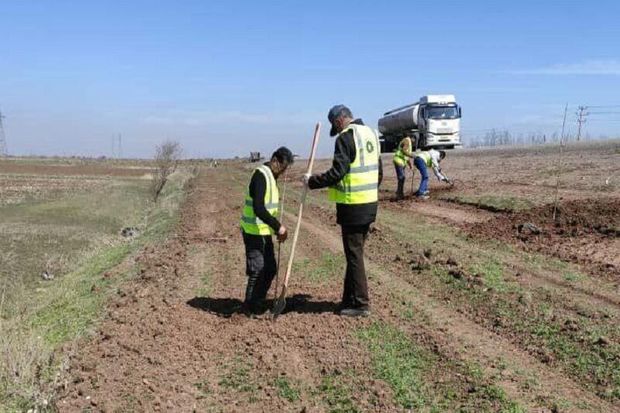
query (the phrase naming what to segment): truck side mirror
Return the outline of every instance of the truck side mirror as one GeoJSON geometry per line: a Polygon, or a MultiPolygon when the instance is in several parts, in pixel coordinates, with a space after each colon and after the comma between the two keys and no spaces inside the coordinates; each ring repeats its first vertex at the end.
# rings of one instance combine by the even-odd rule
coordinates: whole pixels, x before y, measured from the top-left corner
{"type": "Polygon", "coordinates": [[[459,106],[458,110],[459,118],[462,117],[462,110],[460,106],[459,106]]]}

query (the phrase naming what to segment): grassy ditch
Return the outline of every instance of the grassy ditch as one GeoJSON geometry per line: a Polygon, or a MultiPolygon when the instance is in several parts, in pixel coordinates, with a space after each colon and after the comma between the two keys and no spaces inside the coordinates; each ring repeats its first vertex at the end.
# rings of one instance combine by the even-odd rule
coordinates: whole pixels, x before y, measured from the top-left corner
{"type": "Polygon", "coordinates": [[[60,382],[65,361],[63,354],[57,351],[63,344],[87,334],[99,317],[105,301],[119,284],[135,275],[137,271],[129,265],[120,267],[120,275],[109,278],[101,275],[122,263],[127,257],[146,245],[162,241],[178,220],[178,211],[184,197],[186,184],[191,177],[187,171],[179,171],[171,178],[159,202],[155,204],[148,202],[147,183],[125,185],[121,184],[104,194],[96,193],[51,201],[25,205],[19,211],[11,209],[8,215],[2,215],[1,225],[18,221],[26,228],[43,224],[66,230],[70,239],[82,233],[90,234],[89,240],[76,247],[73,243],[64,243],[65,237],[50,235],[55,240],[51,244],[32,242],[32,247],[13,251],[9,257],[13,265],[5,267],[13,270],[3,276],[0,310],[0,411],[23,411],[33,408],[46,411],[53,402],[56,389],[60,382]],[[19,267],[20,260],[31,255],[46,255],[52,246],[56,246],[55,250],[71,257],[75,263],[66,267],[60,266],[53,281],[44,282],[31,277],[29,267],[19,267]],[[121,238],[117,232],[127,224],[139,227],[142,234],[129,240],[121,238]]]}
{"type": "Polygon", "coordinates": [[[516,212],[532,208],[535,205],[528,199],[511,196],[487,195],[476,196],[460,195],[441,195],[439,199],[460,204],[474,206],[478,208],[495,212],[516,212]]]}

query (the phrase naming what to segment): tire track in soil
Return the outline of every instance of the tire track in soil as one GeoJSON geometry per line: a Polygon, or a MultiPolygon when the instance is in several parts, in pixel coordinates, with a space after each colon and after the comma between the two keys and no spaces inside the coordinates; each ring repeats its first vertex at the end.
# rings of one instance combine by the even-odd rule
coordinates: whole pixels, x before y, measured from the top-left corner
{"type": "MultiPolygon", "coordinates": [[[[453,354],[462,359],[479,363],[488,375],[498,374],[498,364],[505,364],[507,368],[503,374],[507,381],[499,383],[511,398],[521,402],[531,409],[535,409],[540,406],[539,395],[525,392],[519,389],[527,388],[526,377],[536,377],[541,384],[545,398],[569,401],[571,405],[566,412],[619,412],[620,408],[609,403],[586,391],[573,381],[545,365],[517,347],[507,340],[443,305],[426,292],[415,290],[401,277],[393,277],[383,263],[376,263],[370,258],[369,270],[377,279],[372,292],[375,308],[381,318],[390,319],[390,307],[386,303],[395,298],[393,291],[407,292],[406,297],[428,322],[427,332],[441,347],[446,354],[453,354]],[[588,407],[581,407],[585,402],[588,407]]],[[[325,222],[324,218],[317,217],[312,211],[308,216],[313,216],[312,222],[304,221],[302,226],[322,239],[327,247],[334,252],[340,252],[340,241],[332,230],[314,222],[325,222]]],[[[402,329],[411,331],[411,326],[397,321],[402,329]]]]}
{"type": "Polygon", "coordinates": [[[455,224],[466,223],[470,224],[483,222],[490,219],[494,216],[493,212],[487,211],[471,206],[460,205],[440,200],[431,199],[427,200],[416,200],[412,195],[407,195],[404,200],[396,201],[392,200],[391,197],[381,194],[380,199],[381,205],[394,210],[410,212],[414,214],[422,215],[433,220],[433,221],[445,224],[446,220],[455,224]]]}
{"type": "Polygon", "coordinates": [[[355,403],[366,411],[398,411],[391,401],[390,392],[384,383],[369,379],[369,354],[349,335],[354,328],[369,324],[369,320],[350,320],[332,314],[336,288],[332,285],[321,287],[300,284],[291,288],[291,294],[304,292],[316,297],[331,297],[330,301],[317,301],[311,297],[299,307],[284,315],[275,323],[268,319],[250,319],[238,314],[229,315],[239,303],[245,284],[243,247],[238,228],[239,192],[223,190],[231,185],[221,167],[217,172],[206,169],[195,181],[182,211],[181,224],[173,237],[162,245],[145,250],[135,258],[140,274],[136,280],[123,286],[109,305],[107,313],[94,336],[82,341],[79,352],[70,362],[70,380],[56,404],[60,412],[88,411],[204,411],[245,412],[302,411],[322,412],[328,409],[323,400],[312,393],[325,374],[339,374],[351,370],[362,376],[356,381],[366,392],[354,394],[355,403]],[[302,387],[302,399],[292,404],[278,396],[272,380],[283,376],[302,387]],[[210,279],[212,292],[209,297],[196,297],[195,291],[200,287],[199,275],[195,273],[200,260],[209,258],[210,279]]]}

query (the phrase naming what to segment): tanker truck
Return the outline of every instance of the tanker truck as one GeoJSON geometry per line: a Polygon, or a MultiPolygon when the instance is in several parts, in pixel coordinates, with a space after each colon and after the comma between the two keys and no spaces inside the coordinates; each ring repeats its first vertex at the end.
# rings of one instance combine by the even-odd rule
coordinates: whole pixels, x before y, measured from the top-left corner
{"type": "Polygon", "coordinates": [[[407,136],[411,137],[416,149],[451,149],[461,145],[460,138],[460,127],[461,109],[456,102],[455,95],[428,95],[420,98],[418,102],[388,111],[378,122],[382,152],[393,152],[403,137],[407,136]]]}

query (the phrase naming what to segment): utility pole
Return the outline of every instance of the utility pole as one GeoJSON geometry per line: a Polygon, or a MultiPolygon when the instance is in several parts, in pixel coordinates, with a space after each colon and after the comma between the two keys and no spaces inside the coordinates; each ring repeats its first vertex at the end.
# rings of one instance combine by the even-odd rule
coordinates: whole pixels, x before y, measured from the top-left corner
{"type": "Polygon", "coordinates": [[[118,137],[118,158],[122,158],[122,136],[119,132],[118,137]]]}
{"type": "Polygon", "coordinates": [[[589,114],[589,112],[587,112],[588,107],[586,106],[580,106],[579,105],[577,113],[576,111],[578,126],[578,131],[576,140],[579,141],[581,136],[582,127],[585,122],[586,122],[586,118],[589,114]]]}
{"type": "Polygon", "coordinates": [[[3,120],[5,117],[0,110],[0,157],[4,157],[8,156],[8,151],[7,147],[6,138],[3,125],[3,120]]]}

